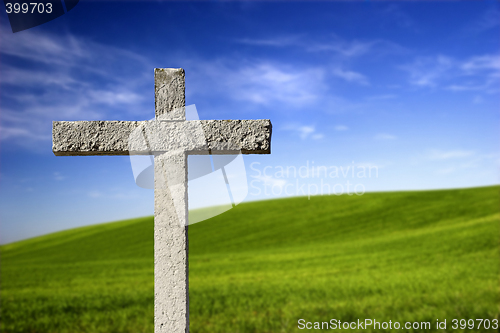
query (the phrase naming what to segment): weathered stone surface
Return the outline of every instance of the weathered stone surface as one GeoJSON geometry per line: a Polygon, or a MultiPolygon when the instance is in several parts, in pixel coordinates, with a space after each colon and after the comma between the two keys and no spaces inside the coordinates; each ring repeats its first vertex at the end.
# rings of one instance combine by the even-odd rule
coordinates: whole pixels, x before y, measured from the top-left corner
{"type": "Polygon", "coordinates": [[[126,155],[128,152],[128,139],[133,130],[139,126],[139,122],[132,121],[54,121],[52,133],[53,145],[52,150],[56,156],[100,155],[126,155]]]}
{"type": "Polygon", "coordinates": [[[272,127],[271,121],[266,118],[261,120],[219,120],[201,121],[203,129],[209,148],[214,154],[230,152],[240,148],[243,154],[270,154],[272,127]],[[223,145],[228,142],[231,145],[223,145]]]}
{"type": "Polygon", "coordinates": [[[181,68],[155,68],[155,113],[156,119],[167,120],[185,120],[185,114],[184,110],[185,102],[185,71],[181,68]]]}
{"type": "Polygon", "coordinates": [[[185,121],[185,75],[183,69],[155,69],[155,121],[79,121],[73,122],[63,121],[53,122],[53,151],[56,156],[101,155],[154,154],[155,208],[154,246],[155,280],[155,302],[154,317],[155,333],[189,333],[188,239],[187,156],[191,154],[203,154],[210,151],[214,154],[228,154],[241,152],[245,154],[270,154],[272,127],[270,120],[227,120],[185,121]]]}
{"type": "Polygon", "coordinates": [[[202,120],[198,121],[166,122],[160,121],[79,121],[72,122],[64,121],[53,122],[53,151],[56,156],[101,155],[129,155],[129,147],[133,148],[133,154],[146,154],[167,152],[174,147],[179,147],[191,154],[202,153],[209,149],[215,154],[223,154],[234,153],[240,150],[245,154],[270,154],[272,127],[270,120],[202,120]],[[129,142],[132,132],[141,127],[147,135],[148,145],[140,145],[134,146],[129,142]],[[207,144],[200,146],[200,130],[202,130],[207,144]]]}
{"type": "Polygon", "coordinates": [[[181,148],[187,136],[175,126],[185,124],[185,83],[184,69],[155,69],[155,117],[157,121],[151,122],[143,122],[140,127],[143,139],[132,136],[134,142],[129,142],[129,147],[138,144],[146,143],[144,147],[147,154],[151,149],[156,150],[161,143],[166,147],[174,150],[154,157],[155,183],[154,251],[155,283],[154,333],[189,333],[188,240],[188,234],[187,167],[187,156],[181,148]],[[159,120],[177,120],[182,122],[166,122],[165,125],[175,125],[161,127],[159,120]],[[152,142],[147,141],[152,138],[152,142]]]}
{"type": "Polygon", "coordinates": [[[154,253],[154,269],[155,283],[154,288],[155,296],[154,319],[155,333],[189,333],[189,312],[188,261],[188,231],[187,220],[188,216],[187,177],[187,154],[177,154],[165,153],[154,157],[155,182],[154,253]]]}

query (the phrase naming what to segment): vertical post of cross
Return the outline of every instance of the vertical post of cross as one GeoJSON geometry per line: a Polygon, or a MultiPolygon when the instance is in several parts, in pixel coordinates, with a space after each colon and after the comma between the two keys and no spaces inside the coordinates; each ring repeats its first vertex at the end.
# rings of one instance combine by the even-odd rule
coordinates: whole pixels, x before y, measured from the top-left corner
{"type": "MultiPolygon", "coordinates": [[[[167,152],[154,156],[155,183],[154,250],[154,286],[155,298],[154,319],[155,333],[189,333],[188,235],[187,152],[181,152],[174,154],[167,152]],[[185,207],[184,211],[176,211],[175,204],[179,207],[185,207]]],[[[155,121],[185,121],[185,74],[183,69],[156,69],[155,70],[155,121]]]]}

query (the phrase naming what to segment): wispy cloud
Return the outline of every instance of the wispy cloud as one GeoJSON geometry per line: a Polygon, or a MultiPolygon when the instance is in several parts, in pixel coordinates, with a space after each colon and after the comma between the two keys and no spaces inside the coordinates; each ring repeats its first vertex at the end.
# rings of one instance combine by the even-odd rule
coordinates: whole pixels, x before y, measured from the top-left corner
{"type": "Polygon", "coordinates": [[[236,39],[235,41],[242,44],[261,46],[283,47],[288,46],[297,46],[302,44],[301,40],[302,36],[300,35],[292,35],[288,36],[280,36],[272,38],[254,39],[248,38],[236,39]]]}
{"type": "Polygon", "coordinates": [[[368,79],[363,74],[356,72],[348,70],[345,70],[341,68],[335,68],[332,72],[334,76],[341,78],[349,82],[358,83],[358,84],[367,85],[369,84],[368,79]]]}
{"type": "Polygon", "coordinates": [[[314,126],[301,126],[295,129],[300,133],[300,135],[301,139],[305,139],[313,133],[315,132],[315,130],[314,126]]]}
{"type": "Polygon", "coordinates": [[[50,140],[51,136],[50,133],[35,133],[26,128],[20,127],[23,125],[20,121],[17,126],[0,126],[0,140],[4,140],[16,138],[24,138],[32,141],[46,140],[50,140]]]}
{"type": "Polygon", "coordinates": [[[346,40],[334,35],[328,39],[313,41],[309,40],[305,42],[304,49],[310,52],[329,52],[341,58],[348,59],[352,59],[364,56],[368,56],[372,57],[391,54],[399,54],[408,52],[405,48],[400,45],[390,41],[382,39],[358,40],[346,40]]]}
{"type": "Polygon", "coordinates": [[[116,188],[112,189],[102,190],[92,190],[88,192],[87,191],[87,196],[94,199],[101,198],[106,198],[107,200],[111,199],[118,200],[125,200],[137,198],[137,194],[133,191],[116,188]]]}
{"type": "Polygon", "coordinates": [[[338,125],[333,128],[337,131],[347,131],[349,128],[347,126],[343,125],[338,125]]]}
{"type": "Polygon", "coordinates": [[[287,184],[287,180],[282,178],[276,178],[269,175],[253,175],[255,176],[251,176],[251,177],[260,181],[267,185],[268,185],[272,187],[277,187],[281,188],[287,184]]]}
{"type": "Polygon", "coordinates": [[[437,156],[439,158],[434,158],[435,152],[430,154],[430,158],[446,165],[435,170],[437,174],[446,175],[462,171],[468,169],[477,169],[483,168],[486,166],[495,166],[498,168],[500,165],[499,153],[481,154],[471,151],[455,150],[457,151],[438,151],[437,156]]]}
{"type": "Polygon", "coordinates": [[[91,191],[86,194],[91,198],[99,198],[103,196],[103,193],[99,191],[91,191]]]}
{"type": "Polygon", "coordinates": [[[430,151],[429,155],[428,153],[428,158],[432,160],[445,160],[469,157],[475,154],[473,151],[465,150],[448,150],[450,151],[436,150],[437,149],[430,151]]]}
{"type": "Polygon", "coordinates": [[[440,55],[433,57],[419,57],[409,64],[399,67],[408,72],[410,77],[410,84],[417,86],[431,88],[441,88],[453,91],[480,91],[488,93],[493,93],[498,92],[498,87],[500,83],[500,55],[487,54],[479,56],[476,56],[461,60],[454,59],[448,56],[440,55]]]}
{"type": "Polygon", "coordinates": [[[410,64],[401,66],[401,68],[409,73],[410,77],[410,83],[414,85],[425,87],[435,87],[444,76],[448,74],[450,69],[454,66],[452,59],[446,56],[439,55],[435,57],[420,57],[410,64]]]}
{"type": "Polygon", "coordinates": [[[322,133],[317,132],[316,127],[312,125],[303,125],[291,124],[287,126],[284,129],[294,132],[303,140],[309,139],[318,140],[324,137],[324,134],[322,133]]]}
{"type": "Polygon", "coordinates": [[[491,71],[489,70],[496,71],[494,75],[500,75],[499,71],[500,71],[500,55],[484,55],[482,56],[478,56],[470,58],[466,62],[462,63],[460,67],[468,74],[474,74],[479,71],[484,71],[482,70],[491,71]]]}
{"type": "Polygon", "coordinates": [[[236,39],[235,42],[250,45],[268,47],[292,47],[301,49],[307,52],[330,52],[340,57],[347,58],[353,58],[368,55],[396,53],[406,52],[405,48],[393,42],[381,39],[361,40],[345,40],[334,34],[327,37],[315,37],[300,35],[279,36],[263,38],[254,38],[236,39]]]}
{"type": "Polygon", "coordinates": [[[397,137],[393,135],[385,133],[380,133],[374,136],[376,137],[373,137],[377,140],[395,140],[397,137]]]}
{"type": "Polygon", "coordinates": [[[391,100],[397,98],[397,95],[391,94],[383,94],[379,95],[367,96],[366,99],[370,101],[388,100],[391,100]]]}
{"type": "Polygon", "coordinates": [[[448,167],[444,168],[441,168],[436,170],[436,172],[437,174],[446,175],[450,174],[456,171],[458,169],[455,167],[448,167]]]}
{"type": "Polygon", "coordinates": [[[191,70],[196,73],[191,77],[191,86],[194,92],[199,95],[218,93],[222,93],[229,98],[239,102],[243,101],[266,106],[276,105],[281,107],[300,108],[318,101],[326,89],[325,76],[325,70],[320,67],[299,68],[294,66],[262,60],[256,61],[237,62],[226,59],[219,59],[215,61],[199,60],[191,59],[190,64],[191,70]],[[205,88],[210,85],[210,92],[205,88]]]}
{"type": "Polygon", "coordinates": [[[494,5],[489,8],[478,18],[467,26],[465,30],[472,33],[478,33],[497,27],[500,23],[500,10],[494,5]]]}
{"type": "Polygon", "coordinates": [[[396,22],[397,25],[404,28],[410,28],[415,29],[416,25],[415,21],[404,11],[403,11],[399,5],[393,3],[383,10],[380,13],[387,18],[389,18],[396,22]]]}
{"type": "Polygon", "coordinates": [[[148,66],[146,59],[129,51],[93,42],[70,34],[56,35],[40,31],[26,31],[21,34],[6,33],[6,26],[0,26],[2,37],[2,46],[0,53],[9,57],[3,57],[0,72],[2,110],[0,140],[8,140],[26,147],[37,149],[37,142],[50,141],[51,121],[56,120],[86,120],[115,118],[116,113],[133,117],[144,112],[146,102],[142,96],[151,83],[151,77],[146,78],[146,73],[151,75],[152,66],[148,66]],[[123,67],[133,68],[129,71],[123,71],[123,67]]]}
{"type": "Polygon", "coordinates": [[[484,102],[484,99],[480,96],[474,96],[473,101],[472,100],[473,104],[480,104],[484,102]]]}
{"type": "MultiPolygon", "coordinates": [[[[361,109],[366,106],[365,102],[353,101],[341,96],[331,93],[332,85],[336,84],[332,70],[328,64],[299,66],[292,62],[278,62],[274,60],[248,58],[243,60],[236,61],[228,58],[220,58],[213,60],[192,58],[183,60],[191,74],[189,80],[190,93],[196,96],[195,98],[212,98],[216,95],[224,96],[224,100],[236,102],[241,105],[256,109],[263,106],[278,111],[282,110],[288,113],[295,110],[314,109],[318,112],[331,113],[341,113],[361,109]]],[[[344,76],[349,76],[350,80],[364,81],[362,74],[342,69],[344,76]]]]}
{"type": "Polygon", "coordinates": [[[277,65],[269,63],[262,63],[255,66],[242,68],[238,70],[237,76],[239,80],[232,80],[231,85],[235,88],[239,90],[234,96],[240,99],[252,101],[252,102],[265,104],[269,101],[276,101],[284,103],[297,103],[302,104],[309,103],[317,99],[319,90],[314,89],[323,82],[323,71],[317,68],[305,69],[282,68],[277,65]]]}
{"type": "Polygon", "coordinates": [[[374,47],[380,41],[356,41],[358,40],[350,41],[344,41],[338,38],[335,38],[330,41],[326,42],[320,42],[312,43],[306,46],[306,50],[313,52],[322,52],[329,51],[348,58],[358,57],[366,54],[374,48],[374,47]]]}
{"type": "Polygon", "coordinates": [[[57,181],[61,181],[67,178],[64,176],[59,172],[54,172],[53,177],[55,178],[53,179],[57,181]]]}

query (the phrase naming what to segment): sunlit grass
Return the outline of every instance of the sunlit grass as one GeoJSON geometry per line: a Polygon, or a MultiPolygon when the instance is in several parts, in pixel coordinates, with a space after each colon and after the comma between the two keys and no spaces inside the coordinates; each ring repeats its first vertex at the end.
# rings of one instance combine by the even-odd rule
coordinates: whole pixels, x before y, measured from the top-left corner
{"type": "MultiPolygon", "coordinates": [[[[452,319],[493,319],[499,316],[499,187],[462,190],[376,193],[359,196],[331,196],[283,199],[242,204],[219,216],[190,226],[190,306],[191,332],[304,332],[298,328],[298,320],[315,321],[373,319],[380,321],[430,321],[434,332],[436,319],[447,320],[450,333],[452,319]]],[[[4,332],[153,332],[153,221],[151,217],[76,229],[2,246],[0,326],[4,332]]]]}

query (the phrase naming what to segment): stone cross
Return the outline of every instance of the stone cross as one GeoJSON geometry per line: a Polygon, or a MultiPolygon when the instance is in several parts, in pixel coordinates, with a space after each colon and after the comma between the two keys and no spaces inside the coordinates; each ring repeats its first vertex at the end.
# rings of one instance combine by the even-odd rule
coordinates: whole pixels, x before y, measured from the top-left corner
{"type": "Polygon", "coordinates": [[[107,155],[154,154],[155,194],[154,239],[154,266],[155,288],[154,324],[156,333],[189,333],[188,253],[187,156],[191,154],[235,154],[240,152],[244,154],[270,154],[270,147],[272,126],[270,120],[208,120],[196,121],[198,133],[187,135],[194,122],[185,120],[185,74],[183,69],[155,69],[155,121],[53,121],[53,151],[56,156],[107,155]],[[138,128],[140,133],[154,129],[156,138],[152,145],[145,145],[141,142],[130,142],[138,128]],[[202,145],[196,138],[200,131],[204,136],[202,145]]]}

